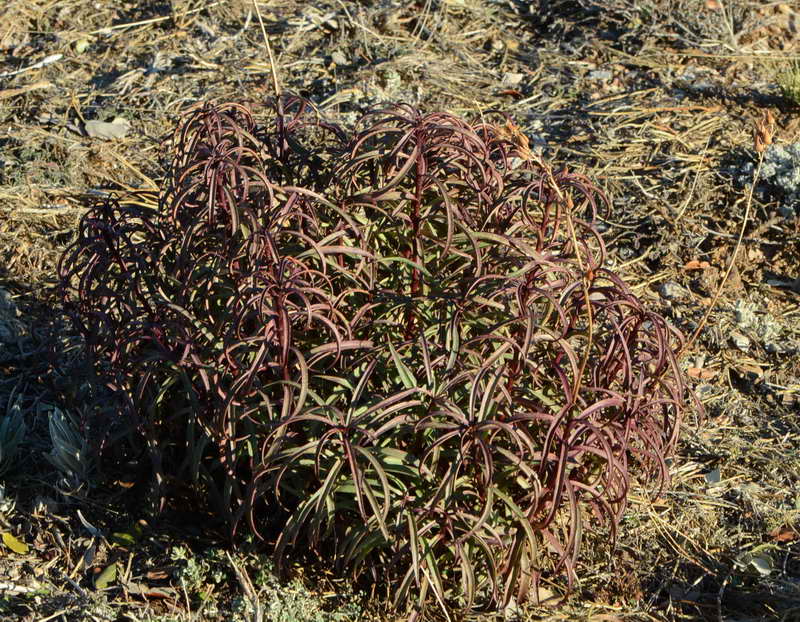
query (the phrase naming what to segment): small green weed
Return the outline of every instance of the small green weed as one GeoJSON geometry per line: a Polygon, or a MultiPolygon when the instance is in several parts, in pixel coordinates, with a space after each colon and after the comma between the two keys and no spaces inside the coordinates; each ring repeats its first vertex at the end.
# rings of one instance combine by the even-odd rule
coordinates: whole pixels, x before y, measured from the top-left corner
{"type": "Polygon", "coordinates": [[[182,546],[175,546],[170,553],[171,559],[176,562],[178,567],[175,574],[176,578],[190,594],[198,597],[200,601],[206,601],[211,591],[210,584],[219,585],[227,579],[227,562],[222,551],[218,549],[212,549],[206,553],[197,555],[187,548],[182,546]]]}
{"type": "MultiPolygon", "coordinates": [[[[346,588],[338,589],[336,594],[332,596],[336,602],[326,602],[326,595],[312,591],[301,579],[297,578],[284,583],[276,576],[272,560],[265,556],[255,556],[247,563],[251,568],[251,574],[265,620],[269,622],[346,622],[359,619],[363,612],[360,597],[346,588]],[[335,605],[335,610],[331,610],[331,605],[335,605]]],[[[233,600],[234,620],[250,620],[253,610],[253,603],[239,596],[233,600]]]]}
{"type": "MultiPolygon", "coordinates": [[[[239,560],[251,579],[264,620],[268,622],[345,622],[358,619],[362,614],[361,598],[347,587],[340,588],[335,595],[327,596],[310,589],[300,577],[284,583],[276,576],[273,561],[266,555],[249,555],[239,560]]],[[[174,546],[170,552],[170,557],[177,567],[175,577],[194,601],[209,615],[215,607],[214,599],[219,593],[218,587],[231,580],[235,581],[233,570],[222,549],[211,549],[202,553],[197,553],[184,546],[174,546]]],[[[251,620],[255,611],[253,602],[241,594],[235,594],[230,605],[233,620],[244,622],[251,620]]]]}
{"type": "Polygon", "coordinates": [[[795,59],[789,62],[787,66],[778,71],[777,81],[782,94],[784,98],[790,101],[795,105],[800,106],[800,60],[795,59]]]}

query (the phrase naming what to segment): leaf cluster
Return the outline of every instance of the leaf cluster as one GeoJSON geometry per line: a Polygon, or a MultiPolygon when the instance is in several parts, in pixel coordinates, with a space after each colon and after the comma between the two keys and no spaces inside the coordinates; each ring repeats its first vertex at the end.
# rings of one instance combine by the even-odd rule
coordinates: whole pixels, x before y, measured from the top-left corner
{"type": "Polygon", "coordinates": [[[512,599],[539,601],[543,580],[568,592],[575,578],[581,543],[587,533],[612,542],[634,476],[663,485],[686,401],[686,391],[675,355],[682,337],[662,316],[646,310],[624,281],[605,267],[606,249],[594,223],[605,197],[587,178],[570,171],[555,171],[529,150],[524,134],[501,116],[470,124],[448,113],[426,114],[402,104],[366,113],[351,133],[326,121],[302,98],[282,97],[262,124],[242,104],[202,104],[189,111],[168,145],[174,158],[156,210],[106,200],[83,218],[77,240],[61,259],[60,276],[64,303],[82,334],[100,375],[123,397],[160,479],[200,483],[233,531],[244,525],[257,535],[270,525],[258,508],[267,508],[277,525],[276,560],[280,567],[291,547],[311,547],[342,571],[386,581],[396,605],[419,613],[432,602],[447,610],[505,607],[512,599]]]}

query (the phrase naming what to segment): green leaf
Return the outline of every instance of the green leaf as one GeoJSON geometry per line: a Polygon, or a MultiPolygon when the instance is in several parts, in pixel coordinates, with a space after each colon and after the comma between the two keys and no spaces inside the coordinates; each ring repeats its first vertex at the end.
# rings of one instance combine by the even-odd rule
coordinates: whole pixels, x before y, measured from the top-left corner
{"type": "Polygon", "coordinates": [[[530,548],[530,552],[533,558],[538,561],[538,547],[535,532],[530,522],[525,514],[510,497],[510,496],[502,492],[495,486],[493,486],[494,494],[502,500],[506,506],[516,518],[518,523],[522,526],[525,534],[525,538],[530,548]]]}
{"type": "Polygon", "coordinates": [[[354,448],[370,462],[378,477],[382,486],[382,495],[384,498],[384,508],[380,507],[377,500],[377,494],[373,491],[370,478],[364,478],[365,485],[364,491],[373,510],[376,519],[383,535],[386,540],[390,540],[390,536],[385,521],[388,516],[391,503],[391,489],[385,472],[381,464],[372,454],[369,449],[357,446],[354,448]]]}
{"type": "Polygon", "coordinates": [[[423,358],[424,368],[429,389],[434,389],[435,383],[433,368],[431,362],[429,345],[424,331],[421,331],[420,340],[423,358]]]}
{"type": "Polygon", "coordinates": [[[407,265],[415,269],[417,269],[429,278],[433,278],[429,271],[422,265],[404,257],[398,256],[394,256],[390,257],[382,257],[376,260],[378,263],[385,264],[389,264],[397,262],[407,265]]]}
{"type": "Polygon", "coordinates": [[[124,532],[115,532],[111,534],[111,541],[122,546],[126,546],[128,547],[133,546],[136,542],[136,537],[130,533],[124,532]]]}
{"type": "Polygon", "coordinates": [[[412,389],[418,386],[416,379],[411,371],[400,358],[391,341],[390,340],[389,345],[392,358],[394,362],[401,380],[406,389],[412,389]]]}
{"type": "Polygon", "coordinates": [[[469,557],[469,547],[465,545],[459,557],[459,561],[462,573],[462,590],[467,599],[465,609],[471,609],[474,601],[476,580],[473,566],[469,557]]]}
{"type": "Polygon", "coordinates": [[[457,356],[460,349],[460,316],[459,312],[455,312],[448,326],[446,333],[446,340],[445,347],[449,352],[449,356],[446,368],[447,372],[454,367],[457,356]]]}
{"type": "Polygon", "coordinates": [[[14,537],[11,533],[3,532],[2,534],[2,538],[4,545],[14,552],[21,555],[27,554],[29,549],[28,545],[14,537]]]}
{"type": "Polygon", "coordinates": [[[495,394],[500,382],[505,376],[505,371],[504,367],[499,367],[491,377],[487,385],[484,389],[480,407],[475,417],[479,421],[484,421],[491,418],[492,403],[502,400],[502,394],[499,399],[495,400],[495,394]]]}
{"type": "Polygon", "coordinates": [[[440,569],[434,554],[434,546],[438,537],[431,540],[420,538],[425,551],[425,564],[422,568],[423,573],[448,621],[451,622],[445,603],[445,592],[443,580],[440,569]]]}
{"type": "Polygon", "coordinates": [[[416,518],[413,514],[413,512],[407,510],[405,513],[409,534],[410,545],[410,549],[412,557],[412,563],[413,573],[417,586],[420,582],[420,559],[419,561],[420,546],[416,518]]]}
{"type": "Polygon", "coordinates": [[[94,582],[94,586],[97,591],[107,589],[116,580],[117,572],[117,563],[112,563],[96,576],[94,582]]]}

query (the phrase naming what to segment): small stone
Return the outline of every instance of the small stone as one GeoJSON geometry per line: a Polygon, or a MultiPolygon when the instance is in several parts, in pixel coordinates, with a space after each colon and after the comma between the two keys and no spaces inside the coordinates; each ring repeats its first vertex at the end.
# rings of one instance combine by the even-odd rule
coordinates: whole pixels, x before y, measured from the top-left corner
{"type": "Polygon", "coordinates": [[[768,353],[773,354],[783,354],[791,352],[792,350],[791,346],[786,344],[770,341],[764,344],[764,348],[768,353]]]}
{"type": "Polygon", "coordinates": [[[603,80],[603,81],[612,79],[613,75],[612,71],[606,70],[596,70],[589,73],[587,77],[591,80],[603,80]]]}
{"type": "Polygon", "coordinates": [[[731,339],[734,344],[738,349],[746,352],[750,348],[751,344],[750,339],[746,336],[734,330],[731,334],[731,339]]]}
{"type": "Polygon", "coordinates": [[[348,64],[348,60],[342,52],[336,49],[331,55],[332,61],[337,65],[344,65],[348,64]]]}
{"type": "Polygon", "coordinates": [[[720,468],[716,468],[705,474],[705,479],[707,484],[711,485],[711,486],[719,484],[721,480],[720,468]]]}
{"type": "Polygon", "coordinates": [[[702,384],[697,386],[695,390],[696,393],[701,400],[705,398],[709,398],[716,393],[716,389],[713,385],[707,384],[702,384]]]}
{"type": "Polygon", "coordinates": [[[109,122],[94,120],[86,121],[85,128],[87,135],[93,138],[99,138],[107,140],[123,138],[127,135],[131,127],[130,122],[125,119],[117,116],[113,121],[109,122]]]}
{"type": "Polygon", "coordinates": [[[659,292],[661,296],[669,300],[681,299],[685,294],[685,290],[679,283],[672,281],[667,281],[659,286],[659,292]]]}
{"type": "Polygon", "coordinates": [[[503,74],[502,83],[503,87],[514,87],[520,84],[520,83],[524,77],[524,74],[520,73],[507,72],[503,74]]]}

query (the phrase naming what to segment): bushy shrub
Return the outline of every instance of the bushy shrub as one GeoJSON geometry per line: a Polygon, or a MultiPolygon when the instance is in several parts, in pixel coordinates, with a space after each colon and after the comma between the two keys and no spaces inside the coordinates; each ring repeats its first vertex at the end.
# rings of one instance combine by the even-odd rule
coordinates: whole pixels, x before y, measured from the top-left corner
{"type": "Polygon", "coordinates": [[[310,547],[357,576],[385,578],[398,605],[421,611],[429,601],[448,608],[495,607],[538,597],[541,580],[573,582],[582,538],[587,531],[613,541],[633,474],[660,485],[668,472],[664,461],[675,445],[686,392],[674,354],[681,337],[660,315],[646,310],[620,277],[604,267],[606,250],[594,224],[603,196],[585,177],[566,171],[555,172],[529,150],[524,135],[509,121],[467,123],[447,113],[424,114],[403,104],[365,114],[351,134],[323,120],[300,98],[283,98],[262,125],[244,105],[199,105],[188,113],[170,144],[174,158],[157,211],[107,200],[91,209],[59,267],[64,301],[82,334],[98,371],[122,396],[149,449],[157,476],[200,483],[234,531],[244,520],[254,533],[277,521],[276,561],[282,565],[289,547],[310,547]]]}

